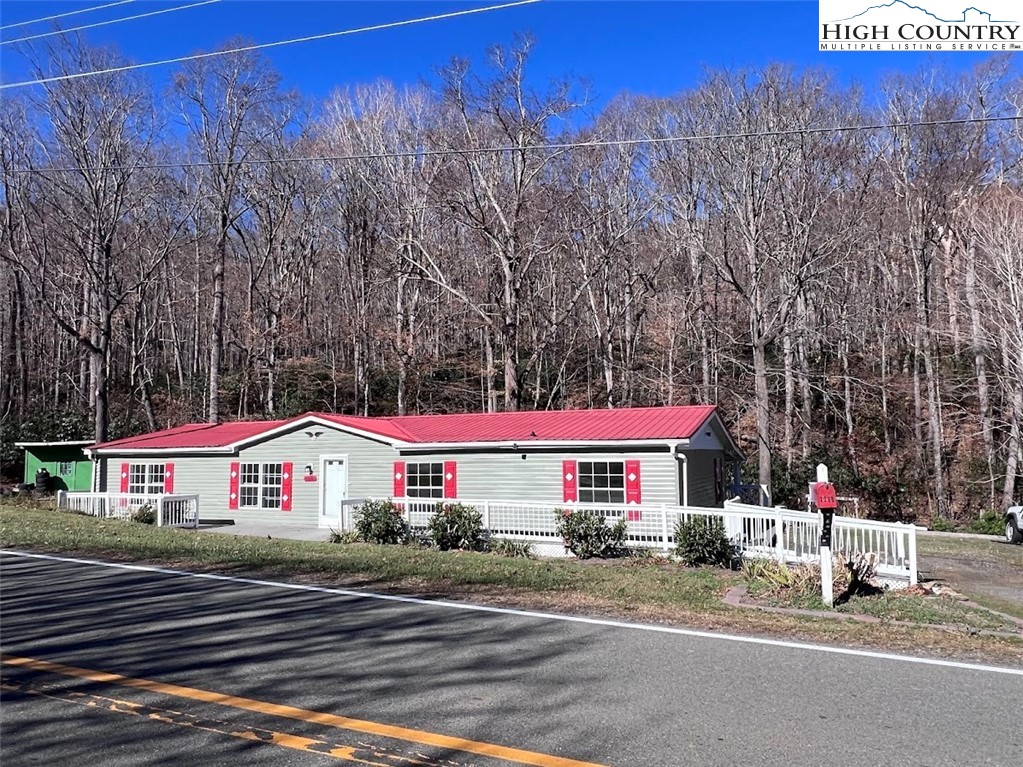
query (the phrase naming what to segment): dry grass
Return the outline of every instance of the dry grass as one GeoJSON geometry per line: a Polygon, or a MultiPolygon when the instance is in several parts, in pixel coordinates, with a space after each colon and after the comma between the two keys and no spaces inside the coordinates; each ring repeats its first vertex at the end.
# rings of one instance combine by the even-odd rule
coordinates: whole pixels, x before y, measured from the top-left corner
{"type": "Polygon", "coordinates": [[[740,574],[714,569],[690,569],[652,557],[596,564],[569,560],[527,560],[467,552],[442,552],[425,549],[354,544],[344,545],[230,536],[152,527],[126,522],[106,521],[44,509],[4,503],[0,505],[0,542],[5,548],[51,552],[319,584],[562,613],[597,616],[853,646],[880,648],[917,655],[960,658],[1023,666],[1023,639],[972,635],[968,630],[953,634],[933,628],[859,624],[825,618],[772,614],[727,606],[721,601],[726,589],[740,582],[740,574]]]}

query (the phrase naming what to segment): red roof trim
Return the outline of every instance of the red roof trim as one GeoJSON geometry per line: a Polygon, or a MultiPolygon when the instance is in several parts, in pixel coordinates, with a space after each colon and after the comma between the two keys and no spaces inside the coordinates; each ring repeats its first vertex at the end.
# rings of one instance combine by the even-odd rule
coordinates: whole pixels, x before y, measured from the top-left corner
{"type": "Polygon", "coordinates": [[[325,413],[309,413],[284,421],[244,421],[219,424],[189,424],[157,432],[95,445],[90,449],[114,452],[120,450],[206,450],[234,448],[280,431],[310,423],[326,423],[347,430],[375,436],[393,444],[447,444],[521,442],[624,442],[637,440],[688,439],[717,411],[714,405],[698,406],[652,407],[608,410],[524,411],[484,414],[468,414],[379,417],[350,416],[325,413]]]}

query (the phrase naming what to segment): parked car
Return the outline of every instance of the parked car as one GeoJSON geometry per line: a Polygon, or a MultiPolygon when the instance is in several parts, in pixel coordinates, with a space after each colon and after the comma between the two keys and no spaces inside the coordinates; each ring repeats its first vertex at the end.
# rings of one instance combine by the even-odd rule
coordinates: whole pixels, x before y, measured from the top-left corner
{"type": "Polygon", "coordinates": [[[1008,543],[1017,544],[1023,543],[1023,506],[1012,506],[1007,510],[1005,520],[1005,538],[1008,543]]]}

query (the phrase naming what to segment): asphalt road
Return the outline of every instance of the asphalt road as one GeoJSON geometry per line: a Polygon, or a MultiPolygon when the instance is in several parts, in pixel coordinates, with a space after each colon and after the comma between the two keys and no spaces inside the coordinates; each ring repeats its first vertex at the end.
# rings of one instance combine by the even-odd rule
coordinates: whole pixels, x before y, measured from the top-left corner
{"type": "Polygon", "coordinates": [[[294,765],[363,764],[410,767],[573,764],[569,760],[606,765],[1018,765],[1023,751],[1023,675],[955,665],[933,665],[870,655],[851,655],[699,635],[385,600],[356,596],[30,558],[0,555],[0,761],[5,765],[294,765]]]}

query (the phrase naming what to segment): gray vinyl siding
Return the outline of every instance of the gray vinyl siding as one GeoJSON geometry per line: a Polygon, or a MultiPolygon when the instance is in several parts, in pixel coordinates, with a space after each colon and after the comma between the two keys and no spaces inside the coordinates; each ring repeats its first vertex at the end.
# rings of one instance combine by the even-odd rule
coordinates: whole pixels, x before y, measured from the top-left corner
{"type": "MultiPolygon", "coordinates": [[[[241,449],[236,460],[240,462],[293,462],[294,473],[292,511],[240,509],[232,513],[237,520],[298,524],[318,524],[320,482],[304,482],[303,477],[307,465],[311,466],[315,474],[320,475],[320,456],[347,456],[348,498],[389,497],[393,487],[391,476],[395,452],[390,446],[344,432],[327,429],[314,429],[321,434],[312,440],[302,428],[258,444],[241,449]]],[[[223,502],[226,506],[228,469],[223,472],[223,502]]]]}
{"type": "Polygon", "coordinates": [[[723,451],[701,450],[685,450],[688,460],[689,491],[688,500],[690,506],[714,507],[721,505],[716,502],[714,464],[714,458],[723,458],[723,451]]]}
{"type": "Polygon", "coordinates": [[[114,469],[105,474],[116,478],[104,488],[115,493],[119,488],[117,480],[121,463],[148,463],[173,462],[175,474],[174,493],[200,495],[200,516],[204,519],[232,519],[239,522],[311,525],[318,524],[320,482],[303,481],[306,465],[312,466],[314,474],[320,475],[320,455],[348,457],[348,497],[388,497],[392,490],[392,467],[397,455],[391,446],[332,429],[298,427],[293,431],[273,437],[263,442],[243,448],[235,456],[196,453],[155,456],[111,456],[102,460],[114,469]],[[230,465],[235,462],[293,463],[292,510],[240,508],[232,511],[228,507],[230,465]],[[320,432],[314,440],[305,431],[320,432]]]}
{"type": "Polygon", "coordinates": [[[642,502],[653,504],[678,504],[678,486],[676,462],[665,446],[660,452],[646,451],[615,452],[608,450],[581,451],[548,450],[542,451],[519,451],[507,449],[473,452],[460,451],[424,453],[405,452],[400,458],[410,463],[453,461],[457,462],[457,492],[460,499],[503,499],[560,503],[563,499],[562,467],[565,460],[586,461],[613,461],[638,460],[640,464],[640,481],[642,502]]]}
{"type": "MultiPolygon", "coordinates": [[[[393,462],[433,462],[456,461],[458,498],[525,500],[559,503],[563,501],[562,461],[640,461],[642,503],[675,505],[681,502],[679,465],[666,445],[617,451],[612,448],[515,450],[506,448],[436,451],[398,450],[384,443],[321,426],[298,426],[293,430],[243,448],[235,456],[190,452],[145,456],[104,456],[98,460],[100,489],[115,493],[119,488],[120,463],[175,463],[175,493],[199,494],[201,519],[231,519],[241,522],[312,525],[319,524],[319,500],[323,481],[303,482],[307,464],[319,476],[321,456],[347,457],[347,498],[388,498],[393,492],[393,462]],[[236,462],[293,463],[292,510],[228,509],[230,465],[236,462]]],[[[722,451],[689,450],[689,503],[701,506],[715,506],[713,459],[722,451]]]]}

